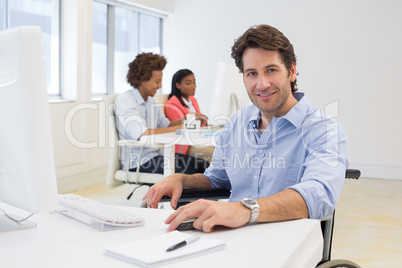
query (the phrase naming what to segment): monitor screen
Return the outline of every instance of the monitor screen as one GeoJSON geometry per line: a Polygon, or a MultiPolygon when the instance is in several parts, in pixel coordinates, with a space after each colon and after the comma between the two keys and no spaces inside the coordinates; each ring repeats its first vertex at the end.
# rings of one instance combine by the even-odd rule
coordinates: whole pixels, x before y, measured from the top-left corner
{"type": "Polygon", "coordinates": [[[27,221],[16,222],[11,219],[22,219],[28,215],[52,208],[56,204],[57,196],[56,180],[49,114],[49,106],[47,96],[45,66],[43,55],[42,34],[39,27],[27,26],[0,31],[0,231],[12,230],[35,226],[35,224],[27,221]]]}
{"type": "Polygon", "coordinates": [[[245,107],[251,104],[251,102],[247,94],[247,92],[244,86],[243,77],[236,65],[219,62],[217,68],[213,93],[210,111],[208,117],[213,125],[221,125],[225,124],[232,114],[245,107]]]}

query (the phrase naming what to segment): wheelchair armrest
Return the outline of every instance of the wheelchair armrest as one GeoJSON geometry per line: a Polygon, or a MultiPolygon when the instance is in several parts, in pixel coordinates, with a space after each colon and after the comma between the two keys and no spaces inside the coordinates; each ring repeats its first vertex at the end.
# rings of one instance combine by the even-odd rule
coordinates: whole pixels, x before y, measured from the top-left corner
{"type": "Polygon", "coordinates": [[[347,169],[346,171],[345,178],[348,179],[359,179],[359,178],[361,174],[361,172],[359,170],[355,169],[347,169]]]}
{"type": "MultiPolygon", "coordinates": [[[[180,198],[178,202],[188,202],[203,198],[204,199],[213,199],[211,200],[225,199],[229,198],[231,191],[227,189],[221,188],[209,188],[205,189],[184,189],[180,198]]],[[[358,169],[347,169],[345,175],[345,179],[357,179],[360,177],[361,173],[358,169]]],[[[171,200],[171,197],[167,196],[163,196],[160,202],[167,202],[171,200]]]]}
{"type": "MultiPolygon", "coordinates": [[[[223,188],[208,188],[204,189],[183,189],[182,195],[181,196],[179,200],[179,202],[193,201],[199,199],[211,199],[216,200],[221,199],[225,199],[229,198],[231,192],[227,189],[223,188]]],[[[161,200],[161,202],[165,202],[170,201],[171,197],[167,196],[163,196],[161,200]]]]}

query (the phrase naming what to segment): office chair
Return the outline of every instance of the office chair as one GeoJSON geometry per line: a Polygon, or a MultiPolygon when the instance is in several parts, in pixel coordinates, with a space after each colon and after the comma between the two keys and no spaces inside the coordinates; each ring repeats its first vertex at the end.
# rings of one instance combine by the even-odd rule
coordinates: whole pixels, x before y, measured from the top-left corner
{"type": "MultiPolygon", "coordinates": [[[[122,169],[120,162],[120,154],[119,156],[120,147],[128,146],[129,148],[140,147],[140,157],[136,163],[140,163],[142,151],[143,147],[154,147],[161,148],[164,146],[158,145],[153,145],[148,142],[143,142],[136,140],[118,140],[118,136],[114,112],[114,102],[117,95],[107,95],[103,96],[106,107],[106,112],[108,125],[109,141],[113,142],[109,145],[111,149],[108,169],[106,179],[107,187],[112,188],[124,183],[135,184],[139,187],[144,185],[151,186],[164,178],[162,174],[147,173],[139,172],[138,168],[136,172],[129,171],[129,167],[125,170],[122,169]]],[[[167,94],[156,94],[156,100],[162,102],[167,100],[167,94]]],[[[131,197],[132,192],[127,198],[131,197]]],[[[164,110],[162,106],[161,104],[161,109],[164,110]]]]}

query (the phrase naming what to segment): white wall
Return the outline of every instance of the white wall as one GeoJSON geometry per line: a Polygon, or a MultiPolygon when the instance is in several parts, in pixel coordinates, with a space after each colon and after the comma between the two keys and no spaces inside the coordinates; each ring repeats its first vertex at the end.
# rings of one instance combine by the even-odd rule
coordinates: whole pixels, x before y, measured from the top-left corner
{"type": "Polygon", "coordinates": [[[397,0],[380,1],[376,0],[341,0],[333,1],[311,0],[307,1],[291,0],[274,1],[266,0],[245,1],[241,0],[175,0],[174,14],[167,19],[166,30],[165,54],[168,58],[168,64],[164,72],[163,91],[169,93],[172,74],[180,68],[188,68],[194,71],[197,82],[197,91],[196,96],[203,112],[208,113],[214,80],[216,65],[219,61],[231,63],[230,50],[234,40],[252,25],[264,23],[277,27],[293,42],[298,60],[298,81],[299,91],[305,92],[312,104],[323,109],[328,105],[338,107],[338,114],[337,118],[346,129],[349,137],[349,151],[350,167],[361,169],[363,177],[402,179],[402,143],[401,108],[402,90],[400,81],[402,66],[402,37],[401,33],[402,17],[402,2],[397,0]]]}

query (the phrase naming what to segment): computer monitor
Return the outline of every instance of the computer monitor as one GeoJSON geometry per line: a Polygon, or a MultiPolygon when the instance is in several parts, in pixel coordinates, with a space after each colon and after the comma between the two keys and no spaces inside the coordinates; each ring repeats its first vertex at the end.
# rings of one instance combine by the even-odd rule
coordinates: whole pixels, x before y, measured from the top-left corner
{"type": "Polygon", "coordinates": [[[247,94],[247,92],[244,86],[243,77],[235,65],[219,62],[217,68],[213,93],[210,111],[208,115],[209,119],[213,125],[222,125],[229,119],[231,115],[240,109],[252,104],[247,94]]]}
{"type": "Polygon", "coordinates": [[[42,42],[42,33],[39,27],[27,26],[0,31],[0,231],[5,231],[36,227],[35,223],[29,220],[18,223],[12,220],[7,216],[19,220],[30,214],[54,208],[57,201],[57,191],[48,102],[46,84],[46,78],[43,47],[42,42]]]}

